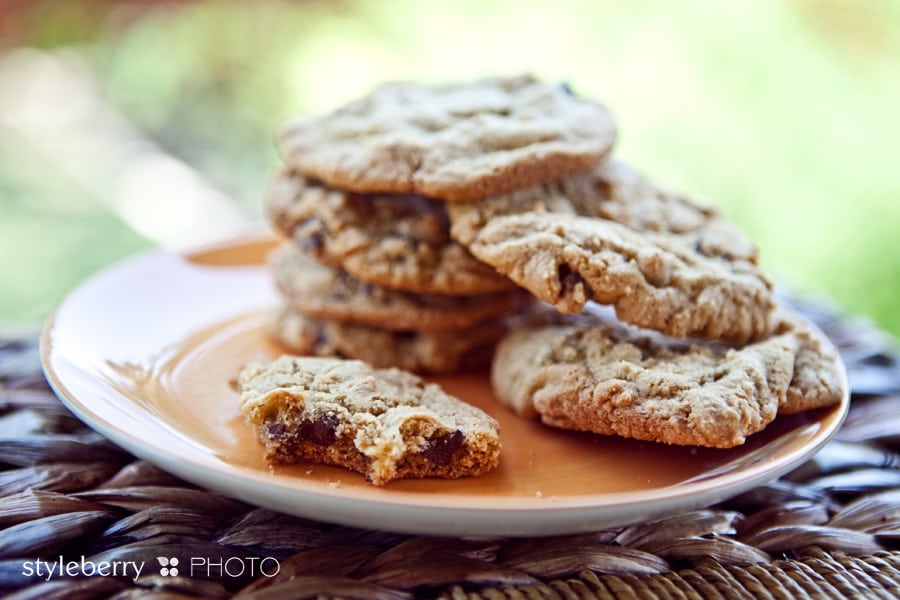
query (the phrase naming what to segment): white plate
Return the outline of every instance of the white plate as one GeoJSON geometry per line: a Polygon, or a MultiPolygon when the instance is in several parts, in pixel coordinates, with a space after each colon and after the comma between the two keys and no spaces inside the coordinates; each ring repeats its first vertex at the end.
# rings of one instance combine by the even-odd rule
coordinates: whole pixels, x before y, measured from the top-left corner
{"type": "Polygon", "coordinates": [[[461,535],[538,535],[583,532],[635,522],[709,505],[768,481],[798,466],[830,439],[847,413],[849,402],[845,375],[843,401],[836,407],[780,418],[741,447],[728,450],[678,447],[556,430],[517,418],[494,400],[485,374],[436,378],[447,390],[488,411],[501,422],[501,467],[486,475],[471,479],[397,481],[380,488],[367,484],[361,475],[334,467],[299,465],[270,469],[262,459],[262,450],[238,412],[238,395],[228,384],[246,361],[272,359],[282,351],[263,335],[263,316],[278,300],[262,264],[274,241],[257,236],[182,255],[156,251],[119,264],[85,282],[62,303],[48,321],[42,337],[42,357],[48,380],[68,407],[93,428],[136,455],[184,479],[250,503],[293,514],[348,525],[422,534],[461,535]]]}

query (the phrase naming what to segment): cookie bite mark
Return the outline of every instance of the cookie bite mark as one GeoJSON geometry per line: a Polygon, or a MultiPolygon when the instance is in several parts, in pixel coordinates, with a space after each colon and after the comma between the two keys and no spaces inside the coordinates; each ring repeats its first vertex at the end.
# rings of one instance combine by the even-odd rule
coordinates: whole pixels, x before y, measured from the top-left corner
{"type": "Polygon", "coordinates": [[[399,369],[375,369],[360,361],[307,357],[284,356],[271,363],[247,365],[239,375],[242,414],[255,429],[270,463],[310,462],[344,467],[362,473],[374,485],[383,485],[395,479],[432,477],[455,478],[481,475],[497,466],[501,447],[497,422],[484,412],[444,392],[437,386],[399,369]]]}

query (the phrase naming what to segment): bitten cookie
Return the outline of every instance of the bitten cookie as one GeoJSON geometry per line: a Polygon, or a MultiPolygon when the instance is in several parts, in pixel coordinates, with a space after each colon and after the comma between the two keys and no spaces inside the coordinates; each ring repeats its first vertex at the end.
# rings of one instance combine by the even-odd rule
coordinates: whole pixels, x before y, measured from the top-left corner
{"type": "Polygon", "coordinates": [[[376,370],[362,362],[337,359],[284,356],[270,364],[250,364],[239,375],[242,414],[255,428],[265,448],[267,460],[273,463],[309,462],[340,466],[362,473],[374,485],[383,485],[395,479],[432,477],[453,478],[481,475],[498,466],[501,447],[498,423],[486,413],[446,393],[437,384],[428,384],[417,376],[395,369],[376,370]]]}
{"type": "Polygon", "coordinates": [[[272,276],[283,297],[296,312],[308,317],[352,323],[396,331],[437,332],[464,329],[493,318],[498,318],[515,312],[528,303],[527,294],[520,290],[475,296],[444,296],[406,293],[358,281],[344,271],[322,265],[314,260],[295,244],[288,242],[276,249],[270,258],[272,276]]]}
{"type": "Polygon", "coordinates": [[[449,84],[392,83],[379,86],[368,95],[327,115],[304,118],[286,125],[278,140],[285,163],[306,175],[324,181],[330,186],[359,192],[414,193],[450,201],[470,201],[547,180],[591,167],[610,151],[616,138],[616,127],[608,111],[602,105],[574,95],[567,86],[544,83],[528,75],[449,84]]]}
{"type": "Polygon", "coordinates": [[[515,284],[475,258],[463,247],[450,238],[447,215],[442,203],[419,196],[405,195],[360,195],[329,188],[289,171],[280,171],[274,178],[267,191],[266,210],[275,226],[323,263],[344,270],[358,280],[394,289],[417,293],[449,295],[473,295],[494,293],[515,288],[515,284]]]}
{"type": "Polygon", "coordinates": [[[273,313],[269,328],[272,337],[289,351],[296,354],[323,356],[333,356],[362,360],[376,367],[395,367],[419,373],[450,374],[464,371],[484,369],[489,366],[496,343],[507,330],[503,321],[491,321],[456,331],[427,333],[391,331],[348,323],[308,318],[288,308],[283,308],[273,313]]]}

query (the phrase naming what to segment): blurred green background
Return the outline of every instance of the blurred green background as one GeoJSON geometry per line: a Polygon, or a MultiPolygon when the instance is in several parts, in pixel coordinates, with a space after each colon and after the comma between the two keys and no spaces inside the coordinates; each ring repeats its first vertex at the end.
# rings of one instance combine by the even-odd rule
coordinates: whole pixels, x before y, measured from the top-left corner
{"type": "Polygon", "coordinates": [[[576,91],[605,102],[620,123],[618,154],[658,181],[718,207],[759,243],[762,263],[779,283],[803,293],[833,299],[842,309],[867,315],[900,336],[900,150],[900,3],[893,0],[689,0],[675,3],[658,0],[450,1],[403,0],[304,2],[115,2],[6,0],[0,12],[0,323],[33,322],[44,317],[69,289],[91,273],[127,255],[155,246],[181,247],[223,236],[260,217],[260,198],[268,174],[278,160],[272,143],[273,131],[289,115],[331,109],[387,79],[444,80],[526,72],[569,82],[576,91]]]}

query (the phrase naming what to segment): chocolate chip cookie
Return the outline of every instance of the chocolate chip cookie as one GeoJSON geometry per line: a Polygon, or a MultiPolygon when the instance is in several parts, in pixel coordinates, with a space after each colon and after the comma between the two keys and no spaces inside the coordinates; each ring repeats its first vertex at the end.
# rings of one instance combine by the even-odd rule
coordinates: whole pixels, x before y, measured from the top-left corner
{"type": "Polygon", "coordinates": [[[792,325],[764,340],[741,347],[699,341],[675,340],[620,323],[608,317],[595,314],[578,316],[573,323],[518,330],[509,334],[498,346],[492,369],[492,384],[499,400],[524,417],[539,417],[546,425],[671,444],[727,448],[742,444],[748,436],[766,427],[779,412],[792,412],[837,403],[842,395],[828,342],[792,325]],[[834,389],[823,393],[823,386],[815,381],[834,382],[834,389]]]}
{"type": "Polygon", "coordinates": [[[757,265],[757,248],[733,225],[715,211],[657,186],[621,162],[611,158],[589,171],[473,203],[448,205],[452,236],[476,256],[564,313],[579,312],[588,300],[615,305],[620,319],[678,337],[696,336],[738,342],[761,338],[771,332],[772,286],[757,265]]]}
{"type": "Polygon", "coordinates": [[[641,232],[609,220],[548,213],[530,212],[492,218],[468,246],[474,255],[493,266],[542,300],[553,305],[562,312],[579,312],[589,300],[614,306],[619,318],[629,323],[659,331],[674,337],[701,337],[739,343],[761,338],[772,332],[774,303],[771,284],[755,263],[748,260],[706,255],[697,248],[695,236],[660,232],[641,232]]]}
{"type": "Polygon", "coordinates": [[[407,195],[361,195],[330,188],[290,171],[280,171],[274,178],[267,192],[266,209],[270,219],[281,232],[290,237],[321,262],[345,271],[358,280],[394,289],[417,293],[448,295],[473,295],[494,293],[515,288],[515,284],[489,266],[477,260],[463,247],[449,237],[449,224],[443,203],[419,196],[407,195]]]}
{"type": "Polygon", "coordinates": [[[494,218],[532,212],[599,218],[619,223],[637,231],[667,233],[690,236],[697,251],[708,257],[718,256],[729,259],[757,262],[757,248],[738,228],[710,207],[703,206],[685,196],[662,188],[621,161],[610,157],[588,171],[581,172],[553,181],[474,202],[448,205],[447,210],[451,223],[451,236],[464,245],[473,244],[482,229],[494,218]]]}
{"type": "Polygon", "coordinates": [[[287,125],[279,136],[279,149],[287,165],[332,187],[366,193],[418,194],[448,201],[471,201],[589,168],[608,154],[616,139],[616,126],[604,106],[573,94],[568,86],[546,83],[529,76],[489,78],[470,82],[429,85],[411,82],[382,84],[366,96],[348,104],[327,115],[303,118],[287,125]]]}
{"type": "Polygon", "coordinates": [[[334,356],[362,360],[376,367],[395,367],[419,373],[445,374],[484,369],[490,364],[492,353],[497,342],[508,329],[503,320],[493,320],[460,330],[428,333],[411,331],[393,331],[362,325],[306,317],[288,308],[282,308],[273,313],[268,328],[272,337],[288,351],[295,354],[323,356],[334,356]]]}
{"type": "Polygon", "coordinates": [[[438,332],[465,329],[482,322],[516,312],[528,302],[527,294],[520,290],[475,296],[442,296],[402,292],[358,281],[344,271],[325,266],[317,262],[295,244],[287,242],[271,253],[270,263],[273,279],[282,296],[296,312],[310,318],[352,323],[396,331],[438,332]]]}
{"type": "Polygon", "coordinates": [[[779,408],[779,414],[792,414],[835,404],[840,401],[847,387],[843,366],[836,347],[822,334],[813,328],[804,317],[791,310],[783,309],[778,312],[777,332],[790,334],[795,338],[798,346],[792,379],[785,401],[779,408]]]}
{"type": "Polygon", "coordinates": [[[397,479],[433,477],[454,478],[480,475],[498,466],[501,447],[498,423],[486,413],[444,392],[438,385],[427,383],[415,375],[395,369],[378,370],[360,361],[311,357],[284,356],[269,364],[255,363],[243,369],[238,379],[241,390],[241,412],[255,428],[266,452],[266,459],[273,463],[309,462],[340,466],[362,473],[372,484],[380,486],[397,479]]]}

